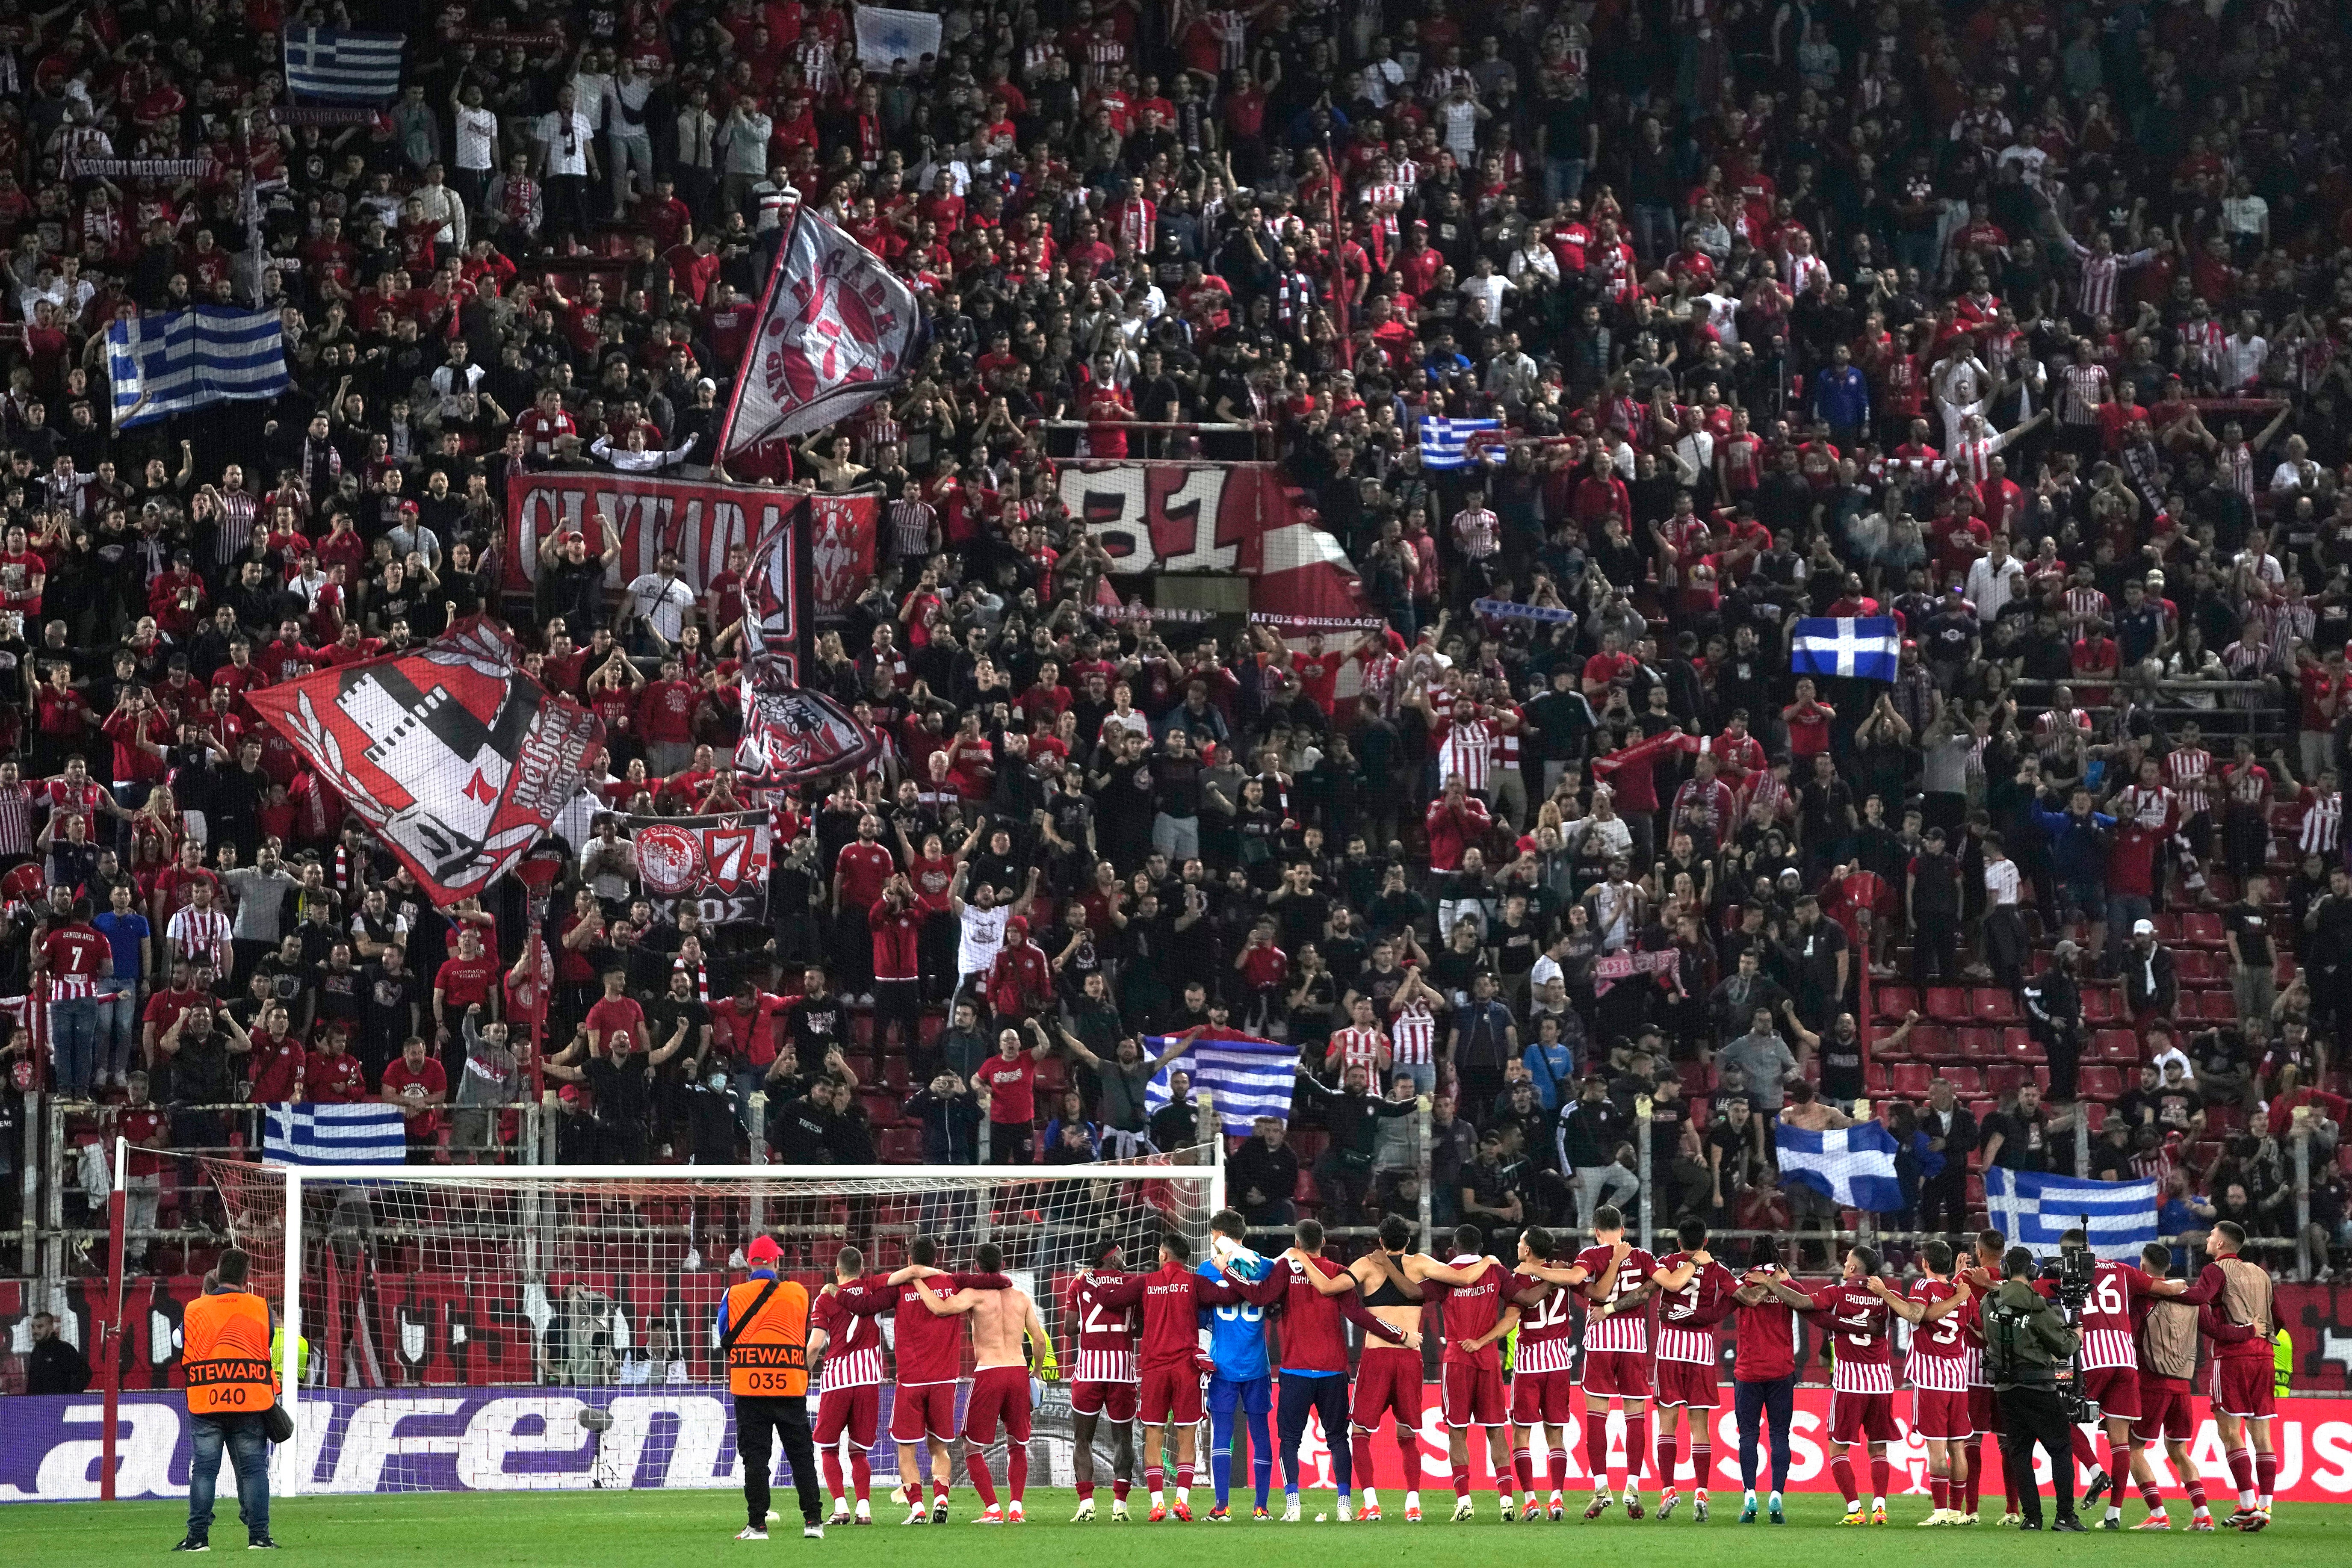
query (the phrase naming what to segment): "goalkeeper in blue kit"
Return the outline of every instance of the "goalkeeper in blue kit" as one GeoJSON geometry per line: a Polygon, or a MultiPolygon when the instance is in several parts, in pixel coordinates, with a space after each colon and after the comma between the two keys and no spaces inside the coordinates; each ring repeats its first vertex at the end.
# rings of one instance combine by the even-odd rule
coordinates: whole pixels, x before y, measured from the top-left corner
{"type": "MultiPolygon", "coordinates": [[[[1244,1303],[1205,1310],[1201,1318],[1211,1332],[1210,1355],[1213,1367],[1206,1403],[1213,1423],[1212,1466],[1216,1501],[1208,1518],[1220,1522],[1229,1520],[1233,1434],[1236,1411],[1245,1414],[1255,1493],[1254,1518],[1266,1521],[1275,1453],[1270,1431],[1271,1374],[1263,1308],[1244,1303]]],[[[1223,1267],[1254,1282],[1265,1279],[1273,1263],[1244,1247],[1245,1222],[1240,1214],[1227,1208],[1213,1217],[1210,1255],[1196,1268],[1201,1275],[1223,1283],[1223,1267]]]]}

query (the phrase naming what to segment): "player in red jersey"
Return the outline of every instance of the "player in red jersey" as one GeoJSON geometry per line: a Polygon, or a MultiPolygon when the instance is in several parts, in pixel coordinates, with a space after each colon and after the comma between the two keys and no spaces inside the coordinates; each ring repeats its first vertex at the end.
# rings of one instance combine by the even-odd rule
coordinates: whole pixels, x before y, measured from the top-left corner
{"type": "MultiPolygon", "coordinates": [[[[2102,1529],[2121,1529],[2121,1495],[2132,1452],[2131,1426],[2142,1414],[2137,1338],[2137,1304],[2150,1298],[2176,1298],[2187,1292],[2187,1283],[2151,1277],[2130,1264],[2103,1259],[2095,1266],[2090,1294],[2084,1300],[2078,1318],[2082,1396],[2099,1412],[2108,1440],[2107,1465],[2093,1476],[2084,1500],[2086,1506],[2104,1489],[2108,1497],[2102,1529]]],[[[2087,1247],[2086,1233],[2076,1227],[2062,1236],[2062,1248],[2087,1247]]]]}
{"type": "Polygon", "coordinates": [[[1510,1299],[1520,1310],[1511,1388],[1513,1465],[1527,1500],[1522,1517],[1529,1521],[1538,1517],[1528,1436],[1532,1428],[1542,1427],[1549,1456],[1549,1518],[1555,1522],[1564,1518],[1569,1434],[1576,1402],[1571,1337],[1576,1324],[1571,1309],[1579,1289],[1590,1283],[1609,1294],[1621,1263],[1613,1258],[1596,1280],[1579,1264],[1561,1266],[1553,1262],[1557,1243],[1543,1227],[1528,1226],[1519,1235],[1515,1272],[1509,1284],[1510,1299]]]}
{"type": "MultiPolygon", "coordinates": [[[[1441,1387],[1455,1500],[1454,1522],[1469,1522],[1475,1511],[1471,1495],[1470,1430],[1475,1425],[1486,1428],[1491,1468],[1496,1480],[1503,1522],[1514,1520],[1513,1475],[1498,1343],[1518,1323],[1518,1308],[1507,1300],[1509,1273],[1496,1258],[1479,1252],[1485,1235],[1476,1226],[1463,1225],[1454,1234],[1454,1254],[1444,1265],[1423,1256],[1408,1260],[1425,1303],[1441,1309],[1444,1337],[1441,1359],[1441,1387]]],[[[1370,1433],[1360,1426],[1356,1470],[1370,1478],[1370,1433]]],[[[1378,1517],[1369,1503],[1366,1518],[1378,1517]]],[[[1410,1352],[1389,1352],[1391,1358],[1410,1352]]]]}
{"type": "Polygon", "coordinates": [[[1107,1415],[1112,1424],[1115,1441],[1112,1520],[1122,1522],[1128,1519],[1127,1500],[1134,1474],[1133,1431],[1138,1408],[1139,1377],[1136,1347],[1139,1316],[1135,1305],[1108,1306],[1102,1300],[1106,1291],[1125,1280],[1123,1248],[1114,1240],[1098,1244],[1090,1267],[1074,1275],[1067,1294],[1067,1321],[1074,1325],[1070,1402],[1073,1425],[1073,1458],[1078,1505],[1072,1522],[1090,1521],[1095,1516],[1094,1437],[1099,1421],[1107,1415]]]}
{"type": "Polygon", "coordinates": [[[909,1265],[887,1277],[870,1277],[840,1291],[853,1313],[892,1311],[898,1316],[895,1341],[897,1375],[890,1435],[898,1448],[901,1485],[898,1495],[909,1505],[908,1525],[926,1519],[917,1456],[919,1444],[928,1449],[933,1498],[929,1522],[946,1523],[950,1486],[950,1447],[956,1437],[955,1398],[961,1373],[961,1340],[955,1319],[934,1317],[920,1302],[916,1292],[944,1298],[964,1288],[1003,1289],[1013,1282],[1004,1274],[950,1274],[937,1268],[938,1243],[929,1237],[919,1237],[908,1244],[909,1265]]]}
{"type": "Polygon", "coordinates": [[[1178,1232],[1162,1237],[1159,1268],[1149,1274],[1129,1275],[1118,1284],[1106,1288],[1097,1298],[1105,1307],[1140,1306],[1143,1317],[1139,1358],[1139,1414],[1143,1422],[1145,1478],[1151,1495],[1151,1521],[1158,1523],[1171,1512],[1178,1521],[1190,1523],[1189,1490],[1195,1460],[1198,1428],[1203,1416],[1197,1312],[1203,1308],[1238,1304],[1246,1299],[1234,1286],[1210,1280],[1188,1268],[1191,1243],[1178,1232]],[[1172,1421],[1176,1426],[1177,1497],[1171,1510],[1164,1502],[1161,1459],[1165,1425],[1172,1421]]]}
{"type": "Polygon", "coordinates": [[[1797,1371],[1798,1318],[1772,1289],[1789,1278],[1780,1265],[1777,1238],[1767,1235],[1752,1241],[1749,1266],[1735,1295],[1736,1311],[1734,1379],[1740,1462],[1745,1493],[1739,1522],[1750,1525],[1758,1517],[1757,1480],[1760,1459],[1759,1437],[1771,1446],[1772,1468],[1767,1505],[1771,1524],[1786,1524],[1783,1501],[1791,1456],[1790,1437],[1797,1371]]]}
{"type": "MultiPolygon", "coordinates": [[[[1060,1376],[1052,1342],[1032,1298],[1016,1287],[988,1289],[962,1288],[947,1299],[925,1291],[919,1301],[937,1318],[969,1317],[975,1361],[963,1431],[967,1472],[983,1506],[975,1524],[1023,1523],[1032,1425],[1031,1369],[1024,1342],[1038,1346],[1037,1375],[1047,1382],[1060,1376]],[[1006,1435],[1008,1502],[1000,1510],[985,1449],[993,1441],[1001,1419],[1006,1435]]],[[[1003,1256],[995,1243],[982,1243],[973,1251],[976,1268],[991,1274],[1002,1272],[1003,1256]]]]}
{"type": "Polygon", "coordinates": [[[1678,1251],[1661,1261],[1653,1277],[1661,1295],[1654,1375],[1657,1406],[1655,1460],[1663,1490],[1656,1517],[1668,1518],[1680,1501],[1675,1481],[1685,1418],[1690,1429],[1695,1522],[1707,1521],[1712,1466],[1711,1419],[1719,1403],[1719,1360],[1715,1328],[1734,1310],[1735,1279],[1707,1249],[1708,1231],[1703,1221],[1685,1220],[1677,1229],[1678,1251]]]}
{"type": "Polygon", "coordinates": [[[1612,1399],[1622,1400],[1626,1424],[1626,1479],[1622,1500],[1629,1518],[1642,1518],[1639,1480],[1647,1449],[1650,1359],[1646,1304],[1658,1289],[1654,1280],[1657,1266],[1652,1254],[1625,1243],[1623,1217],[1616,1205],[1603,1204],[1592,1212],[1594,1244],[1579,1254],[1575,1263],[1586,1270],[1590,1282],[1583,1289],[1589,1303],[1584,1331],[1584,1445],[1595,1490],[1583,1518],[1598,1519],[1612,1502],[1609,1488],[1607,1416],[1612,1399]],[[1613,1263],[1618,1270],[1604,1289],[1599,1281],[1613,1263]]]}
{"type": "Polygon", "coordinates": [[[1981,1353],[1965,1331],[1972,1295],[1966,1283],[1953,1279],[1954,1256],[1949,1245],[1937,1239],[1923,1246],[1920,1256],[1925,1277],[1914,1281],[1906,1297],[1889,1300],[1890,1310],[1914,1326],[1906,1363],[1906,1376],[1914,1390],[1910,1429],[1926,1442],[1932,1510],[1923,1527],[1952,1526],[1965,1522],[1966,1515],[1956,1504],[1967,1480],[1965,1446],[1975,1433],[1969,1411],[1969,1387],[1981,1353]]]}
{"type": "Polygon", "coordinates": [[[835,1278],[813,1300],[807,1355],[813,1368],[821,1364],[820,1402],[814,1435],[834,1505],[832,1523],[852,1523],[851,1505],[845,1489],[841,1448],[843,1437],[847,1436],[850,1479],[856,1492],[855,1524],[871,1525],[869,1453],[877,1437],[879,1388],[883,1379],[882,1337],[877,1314],[891,1298],[879,1292],[873,1293],[874,1310],[854,1311],[845,1292],[856,1286],[864,1272],[864,1257],[856,1247],[843,1247],[836,1257],[835,1278]]]}
{"type": "MultiPolygon", "coordinates": [[[[2142,1415],[2134,1425],[2133,1437],[2142,1450],[2164,1442],[2173,1472],[2182,1482],[2192,1510],[2189,1531],[2209,1533],[2215,1529],[2202,1477],[2188,1447],[2197,1427],[2191,1400],[2200,1331],[2219,1346],[2252,1338],[2252,1328],[2221,1321],[2210,1305],[2191,1305],[2178,1299],[2147,1295],[2135,1302],[2142,1415]]],[[[2170,1522],[2155,1473],[2144,1451],[2134,1451],[2130,1474],[2150,1512],[2137,1529],[2168,1531],[2170,1522]]],[[[2142,1269],[2153,1279],[2164,1278],[2170,1268],[2170,1249],[2159,1243],[2148,1243],[2142,1250],[2142,1269]]]]}
{"type": "Polygon", "coordinates": [[[2275,1398],[2271,1338],[2277,1323],[2273,1279],[2265,1268],[2241,1256],[2246,1237],[2235,1222],[2221,1221],[2209,1233],[2205,1247],[2210,1258],[2196,1284],[2177,1299],[2191,1304],[2210,1303],[2220,1321],[2251,1331],[2246,1339],[2216,1343],[2212,1358],[2210,1407],[2239,1495],[2238,1510],[2223,1523],[2246,1531],[2261,1531],[2270,1522],[2278,1463],[2271,1434],[2275,1398]]]}
{"type": "Polygon", "coordinates": [[[1826,1315],[1834,1355],[1829,1431],[1832,1451],[1831,1468],[1847,1504],[1842,1525],[1885,1524],[1885,1499],[1889,1471],[1885,1445],[1895,1438],[1890,1350],[1892,1290],[1877,1277],[1879,1261],[1875,1249],[1859,1245],[1847,1253],[1839,1279],[1809,1293],[1780,1283],[1771,1287],[1773,1293],[1794,1310],[1826,1315]],[[1850,1453],[1856,1445],[1866,1446],[1871,1473],[1870,1507],[1865,1514],[1850,1453]]]}

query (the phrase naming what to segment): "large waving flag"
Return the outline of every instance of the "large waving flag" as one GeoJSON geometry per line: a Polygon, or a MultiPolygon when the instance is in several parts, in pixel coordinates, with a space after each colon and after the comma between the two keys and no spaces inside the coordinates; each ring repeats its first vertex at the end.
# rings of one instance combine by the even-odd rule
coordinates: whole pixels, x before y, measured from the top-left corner
{"type": "Polygon", "coordinates": [[[190,308],[116,321],[108,327],[108,369],[116,428],[131,427],[222,401],[269,399],[286,391],[290,384],[285,362],[282,320],[278,313],[200,304],[190,308]]]}
{"type": "Polygon", "coordinates": [[[943,18],[931,13],[861,5],[855,11],[856,46],[859,60],[868,70],[889,74],[895,61],[904,61],[910,69],[919,67],[926,57],[937,57],[940,51],[943,34],[943,18]]]}
{"type": "Polygon", "coordinates": [[[289,27],[282,34],[283,60],[288,88],[294,96],[354,104],[388,103],[400,93],[405,36],[371,33],[310,26],[289,27]]]}
{"type": "Polygon", "coordinates": [[[1896,1142],[1884,1126],[1873,1120],[1838,1130],[1811,1131],[1784,1125],[1775,1130],[1783,1179],[1805,1184],[1842,1206],[1879,1214],[1898,1212],[1904,1207],[1895,1172],[1896,1142]]]}
{"type": "Polygon", "coordinates": [[[603,742],[603,723],[576,701],[550,694],[521,670],[519,648],[505,632],[477,617],[459,622],[444,637],[409,652],[341,666],[248,693],[248,700],[414,873],[437,905],[475,894],[514,866],[580,791],[587,756],[603,742]]]}
{"type": "Polygon", "coordinates": [[[1490,463],[1502,461],[1502,423],[1496,419],[1428,417],[1420,421],[1419,442],[1423,467],[1438,469],[1458,469],[1467,467],[1475,453],[1490,463]]]}
{"type": "Polygon", "coordinates": [[[1795,623],[1791,668],[1796,674],[1895,680],[1898,663],[1900,637],[1894,617],[1801,618],[1795,623]]]}
{"type": "Polygon", "coordinates": [[[739,684],[742,727],[733,760],[742,784],[762,789],[855,769],[880,754],[882,741],[830,695],[802,688],[796,679],[807,615],[807,552],[790,548],[796,531],[808,527],[810,509],[806,501],[780,518],[751,547],[751,564],[743,583],[743,667],[739,684]]]}
{"type": "Polygon", "coordinates": [[[764,442],[803,435],[843,418],[901,386],[919,355],[924,328],[917,297],[881,260],[817,212],[801,208],[794,192],[784,212],[791,236],[780,252],[761,302],[758,327],[739,372],[719,448],[721,459],[764,442]]]}
{"type": "Polygon", "coordinates": [[[2092,1249],[2104,1258],[2137,1262],[2141,1247],[2158,1239],[2158,1184],[2154,1178],[2116,1183],[1991,1167],[1982,1173],[1990,1221],[2009,1237],[2010,1243],[2041,1254],[2055,1251],[2065,1230],[2085,1227],[2092,1249]]]}
{"type": "Polygon", "coordinates": [[[366,1164],[399,1164],[404,1163],[406,1145],[404,1117],[399,1108],[386,1103],[317,1104],[268,1105],[265,1111],[265,1159],[271,1163],[299,1165],[366,1164]]]}
{"type": "MultiPolygon", "coordinates": [[[[1210,1091],[1224,1133],[1248,1136],[1257,1117],[1265,1116],[1286,1121],[1290,1118],[1297,1060],[1297,1047],[1254,1037],[1221,1038],[1195,1038],[1190,1047],[1163,1066],[1146,1087],[1147,1110],[1154,1113],[1171,1102],[1170,1074],[1178,1069],[1188,1073],[1193,1091],[1210,1091]]],[[[1145,1042],[1153,1056],[1167,1049],[1174,1037],[1156,1037],[1145,1042]]]]}

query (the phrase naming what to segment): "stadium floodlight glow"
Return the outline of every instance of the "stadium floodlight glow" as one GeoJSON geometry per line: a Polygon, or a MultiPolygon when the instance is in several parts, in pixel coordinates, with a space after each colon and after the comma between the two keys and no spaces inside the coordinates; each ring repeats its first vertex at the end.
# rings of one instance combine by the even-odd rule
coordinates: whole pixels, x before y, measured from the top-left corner
{"type": "Polygon", "coordinates": [[[307,1380],[295,1355],[280,1358],[282,1394],[297,1431],[272,1458],[278,1494],[740,1485],[713,1316],[751,1237],[768,1235],[783,1247],[785,1272],[817,1289],[844,1247],[858,1247],[870,1272],[897,1269],[918,1237],[937,1241],[940,1268],[966,1269],[979,1243],[992,1241],[1036,1303],[1066,1366],[1076,1360],[1065,1287],[1104,1240],[1122,1243],[1130,1268],[1154,1268],[1159,1237],[1178,1233],[1205,1257],[1210,1217],[1224,1204],[1223,1150],[1205,1144],[1168,1155],[1064,1166],[646,1166],[278,1165],[205,1159],[236,1244],[251,1255],[256,1288],[275,1298],[288,1346],[309,1342],[307,1380]]]}

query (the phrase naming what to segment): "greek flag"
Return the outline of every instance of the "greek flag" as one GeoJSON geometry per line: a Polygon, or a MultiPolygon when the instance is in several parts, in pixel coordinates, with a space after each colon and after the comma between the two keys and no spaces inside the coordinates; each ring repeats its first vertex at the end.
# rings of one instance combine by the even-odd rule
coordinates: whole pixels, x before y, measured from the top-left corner
{"type": "Polygon", "coordinates": [[[1485,433],[1490,439],[1480,455],[1489,463],[1501,461],[1501,421],[1495,419],[1473,419],[1430,417],[1422,420],[1419,432],[1420,450],[1424,467],[1438,469],[1457,469],[1469,466],[1474,437],[1485,433]]]}
{"type": "Polygon", "coordinates": [[[1841,618],[1806,618],[1796,621],[1792,650],[1792,670],[1795,674],[1895,680],[1901,640],[1894,617],[1841,618]]]}
{"type": "Polygon", "coordinates": [[[268,399],[286,392],[289,383],[285,363],[282,323],[278,313],[203,305],[112,322],[108,329],[109,365],[115,427],[127,428],[223,401],[268,399]]]}
{"type": "Polygon", "coordinates": [[[404,1120],[397,1107],[382,1103],[331,1104],[272,1104],[266,1107],[265,1161],[286,1165],[397,1164],[404,1163],[406,1148],[404,1120]]]}
{"type": "Polygon", "coordinates": [[[1804,1183],[1840,1205],[1876,1214],[1897,1213],[1904,1207],[1895,1173],[1896,1142],[1884,1126],[1874,1121],[1838,1130],[1810,1131],[1782,1125],[1776,1131],[1783,1179],[1804,1183]]]}
{"type": "Polygon", "coordinates": [[[2056,1251],[2062,1235],[2070,1228],[2085,1227],[2092,1249],[2102,1258],[2137,1263],[2141,1247],[2158,1239],[2158,1183],[2153,1179],[2113,1182],[2008,1170],[1994,1165],[1982,1173],[1990,1222],[2007,1236],[2011,1246],[2022,1246],[2039,1255],[2056,1251]]]}
{"type": "Polygon", "coordinates": [[[282,33],[283,62],[289,91],[295,96],[358,104],[388,102],[399,95],[405,38],[403,35],[356,32],[310,26],[289,27],[282,33]]]}
{"type": "Polygon", "coordinates": [[[943,24],[941,16],[926,12],[859,5],[856,9],[856,47],[860,63],[869,70],[890,74],[894,61],[903,60],[911,70],[926,57],[937,57],[941,49],[943,24]]]}
{"type": "MultiPolygon", "coordinates": [[[[1265,1115],[1286,1122],[1291,1114],[1297,1051],[1295,1047],[1250,1037],[1222,1039],[1196,1039],[1191,1047],[1166,1064],[1146,1087],[1147,1110],[1153,1114],[1171,1102],[1170,1074],[1180,1070],[1188,1073],[1193,1092],[1210,1091],[1225,1134],[1248,1136],[1255,1118],[1265,1115]]],[[[1155,1056],[1167,1049],[1173,1040],[1163,1037],[1146,1040],[1147,1052],[1155,1056]]]]}

